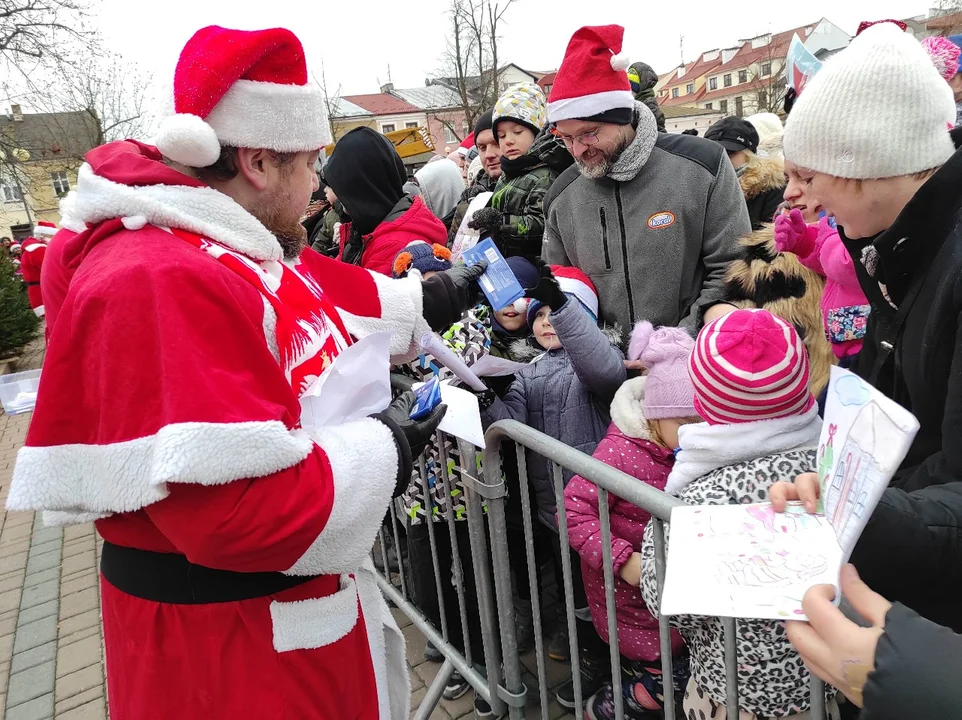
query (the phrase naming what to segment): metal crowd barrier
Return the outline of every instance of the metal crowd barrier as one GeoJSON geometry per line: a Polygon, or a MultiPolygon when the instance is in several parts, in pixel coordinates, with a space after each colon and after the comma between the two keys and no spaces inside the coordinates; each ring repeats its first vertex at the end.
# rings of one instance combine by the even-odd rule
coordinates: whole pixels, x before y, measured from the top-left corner
{"type": "MultiPolygon", "coordinates": [[[[656,571],[660,597],[665,575],[665,548],[664,523],[670,520],[671,509],[684,503],[521,423],[508,420],[490,426],[483,455],[484,479],[475,476],[477,448],[458,441],[460,480],[463,485],[472,559],[478,595],[483,646],[481,656],[471,647],[454,516],[448,511],[443,523],[432,523],[426,513],[435,584],[439,599],[441,628],[435,627],[413,603],[408,592],[396,513],[390,512],[389,522],[398,558],[398,572],[390,571],[383,527],[380,538],[382,569],[377,580],[387,599],[400,609],[441,653],[444,661],[414,718],[426,720],[438,704],[453,672],[457,670],[481,697],[489,703],[496,717],[524,718],[529,695],[537,699],[541,719],[549,720],[549,693],[533,523],[527,479],[526,448],[551,462],[558,510],[558,529],[562,545],[563,596],[569,640],[576,719],[583,720],[586,697],[582,695],[573,585],[564,499],[562,468],[572,471],[597,485],[602,538],[612,684],[617,718],[623,718],[622,678],[616,619],[608,492],[650,512],[654,536],[656,571]],[[533,621],[537,679],[532,688],[525,684],[517,637],[505,509],[508,490],[501,474],[501,447],[508,440],[517,448],[519,484],[533,621]],[[455,584],[465,648],[463,654],[449,641],[448,618],[444,608],[442,582],[455,584]],[[436,548],[437,534],[448,531],[452,546],[451,576],[442,576],[436,548]],[[475,664],[483,656],[483,673],[475,664]]],[[[727,708],[739,708],[736,647],[736,619],[724,618],[725,658],[727,677],[727,708]]],[[[660,615],[659,619],[666,719],[676,718],[668,616],[660,615]]],[[[813,677],[811,691],[813,720],[827,720],[823,682],[813,677]]],[[[449,476],[446,457],[442,457],[440,479],[447,494],[454,480],[449,476]]],[[[422,457],[420,478],[426,499],[431,497],[422,457]]]]}

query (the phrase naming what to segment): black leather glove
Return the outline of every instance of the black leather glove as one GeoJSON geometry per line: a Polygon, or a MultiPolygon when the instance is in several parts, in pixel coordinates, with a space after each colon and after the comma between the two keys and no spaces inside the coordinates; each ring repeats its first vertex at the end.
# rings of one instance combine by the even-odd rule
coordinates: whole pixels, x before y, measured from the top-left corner
{"type": "Polygon", "coordinates": [[[561,289],[559,284],[548,265],[539,263],[540,267],[541,277],[537,285],[532,288],[526,288],[526,293],[527,297],[534,299],[550,307],[553,311],[557,311],[566,303],[568,298],[561,289]]]}
{"type": "Polygon", "coordinates": [[[436,431],[446,412],[447,406],[443,404],[438,405],[427,417],[416,421],[409,416],[416,401],[413,391],[407,391],[394,400],[385,411],[370,416],[385,424],[393,433],[399,456],[398,473],[393,497],[397,497],[403,493],[410,484],[415,458],[419,457],[434,437],[436,431]]]}
{"type": "Polygon", "coordinates": [[[480,288],[477,281],[487,268],[487,262],[483,261],[473,266],[459,265],[435,275],[422,282],[423,300],[422,315],[432,329],[436,331],[445,330],[463,317],[464,313],[479,302],[480,288]]]}
{"type": "Polygon", "coordinates": [[[502,225],[502,214],[497,210],[490,207],[485,207],[476,211],[468,225],[469,228],[476,230],[483,236],[489,236],[497,242],[500,238],[500,232],[502,225]]]}

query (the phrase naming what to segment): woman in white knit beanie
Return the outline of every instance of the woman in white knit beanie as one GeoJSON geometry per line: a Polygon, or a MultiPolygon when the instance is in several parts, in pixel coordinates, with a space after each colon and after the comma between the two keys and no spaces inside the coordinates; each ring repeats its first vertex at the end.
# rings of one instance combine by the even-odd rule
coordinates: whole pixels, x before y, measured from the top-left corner
{"type": "MultiPolygon", "coordinates": [[[[805,88],[787,122],[784,138],[785,157],[799,167],[826,211],[835,216],[861,287],[871,307],[867,331],[853,370],[917,416],[921,427],[890,487],[912,493],[936,486],[958,490],[962,476],[962,342],[962,152],[956,152],[953,139],[962,139],[962,131],[946,129],[955,120],[954,95],[918,42],[888,22],[867,29],[827,63],[805,88]]],[[[788,635],[816,675],[835,684],[873,719],[911,716],[893,709],[904,693],[906,673],[915,671],[908,648],[919,644],[916,637],[899,638],[893,630],[898,618],[883,607],[877,615],[877,628],[884,624],[886,633],[862,633],[835,609],[819,610],[817,597],[826,595],[826,588],[812,588],[803,601],[810,617],[819,616],[816,624],[789,623],[788,635]],[[850,673],[850,667],[874,669],[872,673],[850,673]],[[835,665],[830,657],[846,658],[835,665]]],[[[945,590],[945,562],[924,562],[932,553],[918,528],[932,525],[927,519],[914,526],[907,513],[877,513],[879,520],[855,547],[851,559],[863,581],[892,602],[905,604],[933,622],[960,630],[957,590],[945,590]]],[[[937,699],[916,696],[911,717],[950,716],[932,709],[937,699]]]]}

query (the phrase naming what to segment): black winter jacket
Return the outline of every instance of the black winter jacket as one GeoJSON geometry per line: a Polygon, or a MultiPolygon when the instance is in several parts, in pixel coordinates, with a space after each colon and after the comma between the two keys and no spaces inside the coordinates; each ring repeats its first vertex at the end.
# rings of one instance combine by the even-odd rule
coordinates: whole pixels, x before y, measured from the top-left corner
{"type": "Polygon", "coordinates": [[[902,605],[896,603],[886,615],[885,633],[878,642],[875,658],[875,670],[869,674],[864,690],[864,708],[859,720],[957,720],[962,714],[962,637],[921,618],[902,605]]]}
{"type": "Polygon", "coordinates": [[[915,414],[922,426],[892,485],[910,490],[962,480],[962,347],[959,329],[962,316],[962,151],[958,151],[916,194],[890,228],[869,242],[842,238],[853,259],[863,258],[864,248],[869,266],[877,256],[876,278],[869,275],[865,262],[853,263],[872,310],[864,343],[854,369],[882,392],[915,414]],[[894,349],[873,379],[876,361],[883,357],[897,313],[880,289],[881,282],[895,306],[908,308],[906,318],[893,343],[894,349]],[[913,286],[920,287],[915,301],[907,305],[913,286]]]}
{"type": "MultiPolygon", "coordinates": [[[[891,601],[905,604],[929,620],[962,632],[962,482],[953,482],[910,493],[894,488],[887,489],[858,541],[851,558],[862,578],[871,588],[891,601]]],[[[958,716],[962,718],[962,705],[958,716]]]]}

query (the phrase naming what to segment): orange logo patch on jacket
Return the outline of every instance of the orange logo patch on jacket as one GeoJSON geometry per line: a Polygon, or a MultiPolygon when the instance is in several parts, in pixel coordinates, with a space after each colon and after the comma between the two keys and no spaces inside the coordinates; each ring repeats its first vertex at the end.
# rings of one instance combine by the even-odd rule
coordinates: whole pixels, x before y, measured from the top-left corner
{"type": "Polygon", "coordinates": [[[675,215],[669,211],[663,211],[654,214],[649,217],[647,224],[649,228],[655,230],[669,227],[675,223],[675,215]]]}

